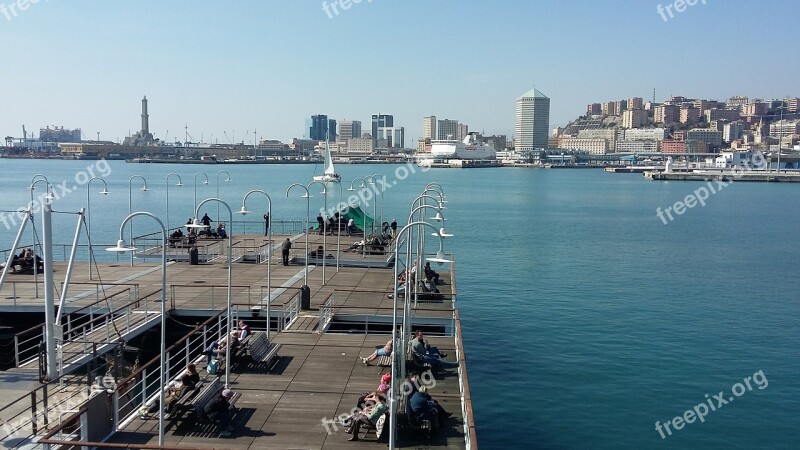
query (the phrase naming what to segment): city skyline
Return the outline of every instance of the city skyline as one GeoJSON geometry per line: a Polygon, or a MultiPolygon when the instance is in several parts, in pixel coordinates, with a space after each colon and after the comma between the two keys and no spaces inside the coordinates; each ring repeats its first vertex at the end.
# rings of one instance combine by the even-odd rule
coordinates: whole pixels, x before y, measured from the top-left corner
{"type": "Polygon", "coordinates": [[[2,136],[20,137],[23,123],[29,131],[53,125],[83,129],[85,139],[120,140],[139,131],[139,101],[145,94],[149,99],[150,131],[154,137],[183,140],[185,125],[196,140],[228,142],[234,139],[252,144],[254,129],[259,140],[302,138],[304,120],[316,113],[368,123],[372,114],[385,112],[394,116],[396,125],[405,127],[405,147],[412,147],[421,134],[424,116],[455,117],[479,133],[514,135],[516,98],[534,84],[551,98],[550,128],[563,125],[585,112],[586,104],[604,99],[639,97],[649,100],[655,87],[658,102],[675,95],[723,100],[738,95],[769,99],[795,95],[789,74],[797,72],[800,62],[786,56],[792,37],[767,45],[749,39],[737,44],[737,52],[699,52],[699,44],[712,49],[729,42],[723,35],[697,39],[697,30],[721,23],[737,23],[744,11],[753,23],[769,23],[771,29],[791,29],[793,2],[777,1],[757,6],[744,1],[698,3],[694,7],[662,16],[655,3],[485,4],[478,2],[393,2],[386,0],[361,3],[328,15],[317,2],[245,2],[220,8],[213,2],[142,3],[113,5],[85,2],[40,2],[0,15],[0,35],[13,44],[3,49],[9,63],[0,121],[2,136]],[[446,58],[417,52],[431,35],[458,34],[464,54],[446,58]],[[324,38],[334,45],[358,45],[358,50],[349,59],[336,52],[308,52],[314,42],[324,38]],[[667,39],[681,56],[681,66],[670,63],[669,51],[657,51],[653,44],[667,39]],[[41,32],[70,23],[68,35],[41,32]],[[489,36],[462,32],[475,25],[489,30],[489,36]],[[616,24],[625,24],[625,34],[605,32],[616,24]],[[533,30],[526,25],[535,16],[538,25],[533,30]],[[638,33],[647,39],[625,40],[638,33]],[[387,65],[374,63],[386,55],[387,65]]]}

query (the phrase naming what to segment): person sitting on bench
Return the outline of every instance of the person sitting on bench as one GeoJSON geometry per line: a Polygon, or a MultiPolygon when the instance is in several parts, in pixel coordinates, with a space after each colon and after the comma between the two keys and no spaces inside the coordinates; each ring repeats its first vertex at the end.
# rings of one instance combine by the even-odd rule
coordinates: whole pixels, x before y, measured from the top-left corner
{"type": "Polygon", "coordinates": [[[393,339],[391,339],[381,348],[376,349],[370,356],[361,358],[362,362],[366,365],[370,365],[370,363],[376,359],[381,356],[387,356],[391,355],[393,347],[393,339]]]}
{"type": "Polygon", "coordinates": [[[220,238],[221,239],[225,239],[227,236],[227,234],[224,223],[219,223],[216,229],[216,237],[220,238]]]}
{"type": "Polygon", "coordinates": [[[239,326],[239,333],[238,338],[241,342],[244,338],[251,334],[251,330],[249,326],[242,320],[240,320],[238,324],[239,326]]]}
{"type": "Polygon", "coordinates": [[[414,415],[420,420],[429,420],[431,424],[432,429],[437,429],[441,426],[439,425],[451,415],[428,394],[426,386],[420,386],[418,390],[411,395],[409,402],[414,415]]]}
{"type": "Polygon", "coordinates": [[[433,270],[430,266],[430,262],[426,262],[424,267],[424,271],[425,277],[427,281],[433,280],[434,285],[439,283],[439,274],[433,270]]]}
{"type": "Polygon", "coordinates": [[[358,441],[358,434],[362,424],[367,424],[373,426],[377,423],[378,419],[385,413],[387,408],[385,402],[385,394],[377,393],[374,397],[376,403],[371,406],[367,406],[361,411],[351,418],[352,424],[350,428],[344,431],[352,435],[347,441],[358,441]]]}
{"type": "Polygon", "coordinates": [[[218,425],[220,430],[220,437],[229,437],[234,429],[230,424],[230,410],[231,408],[230,401],[234,395],[233,391],[229,389],[223,389],[220,394],[203,406],[201,416],[218,425]]]}
{"type": "MultiPolygon", "coordinates": [[[[187,390],[185,386],[181,382],[171,381],[168,386],[164,397],[166,406],[164,410],[165,415],[169,415],[177,402],[180,398],[187,390]]],[[[160,403],[160,397],[148,407],[143,408],[139,411],[140,419],[144,420],[148,419],[150,415],[155,414],[158,410],[160,403]]]]}
{"type": "Polygon", "coordinates": [[[181,376],[180,380],[183,385],[186,389],[188,391],[195,389],[200,380],[199,372],[198,374],[195,364],[188,364],[185,372],[181,376]]]}
{"type": "Polygon", "coordinates": [[[432,347],[424,341],[424,337],[420,331],[418,331],[416,339],[413,340],[412,345],[412,351],[415,356],[424,362],[431,364],[432,368],[435,370],[440,371],[446,367],[452,367],[458,364],[457,363],[444,361],[441,359],[448,355],[440,352],[437,347],[432,347]]]}

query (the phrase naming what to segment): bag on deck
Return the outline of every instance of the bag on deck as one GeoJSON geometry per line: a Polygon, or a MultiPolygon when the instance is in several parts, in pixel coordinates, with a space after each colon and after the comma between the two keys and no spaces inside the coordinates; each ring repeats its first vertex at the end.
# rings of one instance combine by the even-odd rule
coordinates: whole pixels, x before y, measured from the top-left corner
{"type": "Polygon", "coordinates": [[[211,359],[208,363],[207,367],[206,369],[209,375],[214,375],[216,374],[218,370],[219,360],[217,359],[211,359]]]}

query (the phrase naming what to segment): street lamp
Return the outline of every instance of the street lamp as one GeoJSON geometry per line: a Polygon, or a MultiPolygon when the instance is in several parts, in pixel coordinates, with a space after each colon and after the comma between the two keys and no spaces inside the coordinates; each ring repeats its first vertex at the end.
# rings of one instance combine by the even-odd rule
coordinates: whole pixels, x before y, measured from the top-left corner
{"type": "MultiPolygon", "coordinates": [[[[231,341],[230,336],[232,326],[231,324],[232,294],[232,242],[233,232],[227,234],[228,243],[227,258],[228,271],[227,274],[227,313],[226,344],[228,347],[226,351],[230,350],[231,341]]],[[[225,206],[229,213],[229,223],[233,223],[233,214],[229,204],[218,198],[209,198],[198,204],[195,210],[195,217],[197,217],[201,206],[209,202],[217,202],[225,206]]],[[[229,388],[230,357],[226,357],[225,382],[225,388],[229,388]]],[[[203,225],[197,225],[195,220],[191,227],[206,227],[203,225]]]]}
{"type": "Polygon", "coordinates": [[[370,176],[373,179],[372,184],[375,184],[375,177],[380,177],[381,181],[381,185],[380,188],[376,189],[380,195],[381,210],[380,215],[380,223],[382,227],[384,220],[383,212],[384,208],[384,201],[383,194],[386,187],[386,178],[385,174],[374,174],[370,176]]]}
{"type": "MultiPolygon", "coordinates": [[[[272,247],[271,231],[273,227],[268,227],[267,232],[268,257],[267,262],[267,266],[268,292],[266,308],[267,326],[267,337],[270,338],[271,318],[270,312],[271,298],[271,269],[272,247]]],[[[255,189],[246,193],[242,201],[242,207],[239,213],[245,216],[250,212],[246,207],[246,202],[249,196],[254,193],[260,193],[267,197],[267,214],[272,221],[271,198],[264,190],[255,189]]]]}
{"type": "MultiPolygon", "coordinates": [[[[204,183],[202,184],[206,185],[209,184],[208,175],[203,172],[196,172],[194,175],[194,198],[193,207],[196,211],[197,207],[197,179],[198,175],[203,175],[205,179],[204,183]]],[[[197,218],[197,216],[194,217],[197,218]]]]}
{"type": "Polygon", "coordinates": [[[179,174],[174,173],[170,173],[165,177],[166,191],[166,227],[168,231],[170,231],[169,214],[169,180],[172,175],[178,178],[178,182],[174,185],[178,187],[183,186],[182,180],[179,174]]]}
{"type": "MultiPolygon", "coordinates": [[[[392,297],[393,303],[392,330],[393,336],[393,340],[396,339],[397,327],[398,276],[399,256],[399,249],[403,234],[415,227],[426,227],[433,228],[440,240],[440,250],[432,260],[443,263],[450,261],[445,258],[443,251],[443,236],[438,235],[438,229],[429,223],[421,221],[416,221],[408,224],[401,229],[397,234],[395,241],[395,263],[393,269],[393,293],[392,297]]],[[[398,354],[404,355],[400,363],[403,372],[405,372],[405,353],[396,351],[392,353],[390,394],[389,399],[390,423],[389,446],[390,450],[395,449],[395,441],[397,420],[396,407],[397,386],[396,382],[398,375],[397,365],[398,363],[398,354]]],[[[406,315],[406,308],[408,302],[410,275],[407,268],[406,279],[406,290],[404,300],[405,303],[403,315],[403,332],[400,338],[400,346],[395,348],[405,349],[407,320],[410,318],[406,315]]],[[[410,242],[407,243],[407,252],[410,252],[410,242]]]]}
{"type": "Polygon", "coordinates": [[[127,247],[123,238],[123,231],[126,224],[135,216],[147,216],[152,218],[157,221],[161,229],[162,235],[162,253],[161,266],[162,270],[161,291],[161,347],[159,379],[159,432],[158,440],[159,446],[164,446],[164,423],[165,393],[166,375],[165,371],[166,363],[166,306],[166,275],[167,259],[166,255],[167,239],[167,231],[162,221],[152,213],[146,212],[135,212],[127,216],[123,221],[120,227],[119,238],[116,247],[108,248],[105,250],[113,252],[132,252],[136,250],[135,247],[127,247]]]}
{"type": "Polygon", "coordinates": [[[305,194],[301,198],[306,198],[307,206],[306,220],[305,227],[305,260],[304,281],[304,285],[307,286],[308,265],[309,245],[309,238],[308,234],[309,226],[310,202],[311,195],[310,195],[308,187],[302,184],[298,183],[294,183],[288,187],[286,193],[288,199],[290,192],[293,187],[299,187],[305,190],[305,194]]]}
{"type": "MultiPolygon", "coordinates": [[[[149,190],[147,186],[147,181],[143,176],[139,175],[132,175],[129,180],[129,204],[128,202],[129,210],[129,214],[132,214],[132,181],[137,178],[141,179],[143,182],[143,186],[141,189],[141,191],[145,192],[149,190]]],[[[133,227],[132,223],[129,232],[129,240],[133,246],[133,227]]],[[[132,268],[133,266],[134,252],[131,252],[131,257],[130,264],[132,268]]]]}
{"type": "MultiPolygon", "coordinates": [[[[31,202],[30,204],[33,209],[34,201],[34,192],[36,185],[40,182],[44,182],[46,186],[46,192],[43,198],[48,202],[53,200],[54,196],[52,193],[52,186],[45,175],[40,174],[36,174],[31,181],[30,190],[31,202]]],[[[34,294],[35,298],[38,298],[38,265],[34,263],[34,294]]],[[[38,253],[36,251],[36,240],[35,227],[32,227],[32,238],[31,245],[35,254],[41,254],[42,252],[41,245],[38,253]]],[[[28,218],[33,222],[32,209],[29,212],[28,218]]]]}
{"type": "MultiPolygon", "coordinates": [[[[324,286],[326,283],[325,271],[326,263],[326,257],[327,251],[326,242],[327,232],[326,227],[329,222],[327,216],[328,207],[327,206],[327,185],[320,181],[312,181],[306,187],[309,188],[314,184],[319,184],[323,186],[323,190],[319,193],[324,196],[324,209],[326,217],[324,217],[323,223],[321,231],[323,234],[323,249],[322,262],[323,260],[322,269],[322,285],[324,286]]],[[[307,257],[308,260],[308,254],[307,257]]]]}
{"type": "MultiPolygon", "coordinates": [[[[97,180],[101,181],[104,185],[103,190],[98,192],[99,194],[106,195],[109,193],[107,189],[107,185],[104,179],[97,177],[92,177],[87,183],[87,213],[86,217],[87,229],[87,234],[91,237],[91,220],[90,197],[90,186],[92,181],[97,180]]],[[[92,263],[91,258],[92,252],[91,245],[91,241],[89,241],[88,250],[89,274],[89,279],[92,280],[92,263]]]]}
{"type": "MultiPolygon", "coordinates": [[[[231,182],[230,173],[226,170],[221,170],[217,172],[216,181],[216,198],[220,198],[220,175],[225,172],[226,175],[225,182],[231,182]]],[[[220,211],[218,203],[217,206],[217,220],[219,219],[220,211]]],[[[231,222],[231,231],[233,226],[231,222]]]]}

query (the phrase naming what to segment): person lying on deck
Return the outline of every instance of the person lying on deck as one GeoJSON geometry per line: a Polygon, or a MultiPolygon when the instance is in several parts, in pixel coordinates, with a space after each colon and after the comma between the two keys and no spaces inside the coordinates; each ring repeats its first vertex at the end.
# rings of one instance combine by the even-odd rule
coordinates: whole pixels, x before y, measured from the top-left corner
{"type": "Polygon", "coordinates": [[[370,363],[376,359],[381,356],[387,356],[391,355],[393,348],[393,339],[390,339],[385,345],[384,347],[376,349],[372,354],[367,357],[361,357],[362,362],[366,365],[370,365],[370,363]]]}

